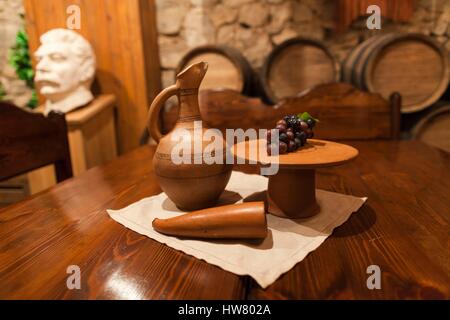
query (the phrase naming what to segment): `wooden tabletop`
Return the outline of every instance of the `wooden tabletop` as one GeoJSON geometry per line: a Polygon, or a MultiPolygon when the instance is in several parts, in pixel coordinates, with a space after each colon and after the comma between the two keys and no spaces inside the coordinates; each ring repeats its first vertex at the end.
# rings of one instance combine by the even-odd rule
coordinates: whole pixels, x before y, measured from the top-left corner
{"type": "Polygon", "coordinates": [[[295,299],[389,299],[450,298],[450,258],[449,247],[450,195],[450,155],[416,141],[380,141],[376,142],[350,142],[361,152],[354,162],[338,167],[318,170],[318,188],[369,198],[368,202],[319,247],[264,291],[250,277],[240,277],[191,257],[127,229],[109,218],[105,210],[109,208],[118,209],[161,191],[150,166],[154,147],[144,146],[104,166],[95,168],[24,201],[0,210],[0,298],[67,299],[264,299],[268,298],[295,299]],[[366,283],[369,276],[366,271],[369,265],[378,265],[381,271],[381,290],[368,290],[366,283]],[[66,283],[68,277],[67,268],[71,265],[78,265],[81,271],[81,289],[68,290],[66,283]]]}

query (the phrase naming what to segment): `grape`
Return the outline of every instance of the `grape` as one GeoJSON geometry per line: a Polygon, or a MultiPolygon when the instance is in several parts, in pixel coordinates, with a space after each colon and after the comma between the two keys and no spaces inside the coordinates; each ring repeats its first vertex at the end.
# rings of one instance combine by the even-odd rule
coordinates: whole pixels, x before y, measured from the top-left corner
{"type": "Polygon", "coordinates": [[[290,116],[286,122],[288,127],[289,127],[294,129],[297,125],[297,119],[299,119],[295,116],[290,116]]]}
{"type": "Polygon", "coordinates": [[[301,130],[300,125],[301,120],[298,118],[296,118],[295,121],[293,128],[294,128],[294,131],[299,131],[301,130]]]}
{"type": "Polygon", "coordinates": [[[294,115],[290,115],[284,116],[281,120],[277,121],[275,129],[268,130],[266,133],[267,145],[267,151],[268,155],[272,155],[277,151],[281,154],[292,152],[305,145],[308,139],[314,136],[312,129],[316,125],[316,120],[310,116],[307,112],[301,113],[302,117],[294,115]],[[278,140],[274,143],[270,140],[275,137],[279,133],[278,140]]]}
{"type": "Polygon", "coordinates": [[[282,125],[283,124],[279,124],[276,126],[276,130],[277,128],[280,132],[281,133],[287,132],[286,131],[286,126],[282,125]]]}
{"type": "Polygon", "coordinates": [[[279,137],[279,140],[287,143],[289,140],[288,135],[285,133],[281,133],[279,137]]]}
{"type": "Polygon", "coordinates": [[[295,151],[295,142],[292,140],[290,140],[288,144],[288,151],[290,152],[295,151]]]}
{"type": "Polygon", "coordinates": [[[307,123],[303,121],[300,121],[300,126],[301,130],[306,131],[308,128],[309,130],[309,127],[307,123]]]}
{"type": "Polygon", "coordinates": [[[276,125],[280,125],[280,124],[286,127],[287,127],[287,122],[284,120],[279,120],[276,124],[276,125]]]}
{"type": "Polygon", "coordinates": [[[310,118],[306,120],[306,122],[308,126],[310,129],[314,128],[315,124],[315,123],[314,119],[310,118]]]}
{"type": "Polygon", "coordinates": [[[279,154],[283,154],[287,152],[288,150],[288,145],[286,143],[282,142],[280,142],[279,145],[279,154]]]}
{"type": "Polygon", "coordinates": [[[291,131],[287,131],[287,132],[286,134],[289,140],[294,140],[294,136],[295,137],[293,132],[291,131]]]}
{"type": "Polygon", "coordinates": [[[303,131],[299,132],[297,132],[295,136],[297,138],[298,138],[303,141],[306,140],[307,136],[305,132],[303,131]]]}

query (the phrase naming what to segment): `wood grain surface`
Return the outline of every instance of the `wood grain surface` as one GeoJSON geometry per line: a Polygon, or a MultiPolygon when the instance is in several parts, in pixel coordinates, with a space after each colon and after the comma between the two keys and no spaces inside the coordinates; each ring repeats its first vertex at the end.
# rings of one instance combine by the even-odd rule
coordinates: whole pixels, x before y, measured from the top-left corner
{"type": "MultiPolygon", "coordinates": [[[[235,90],[244,94],[251,94],[252,86],[254,85],[255,77],[254,72],[246,58],[237,49],[222,45],[218,46],[208,45],[197,47],[191,50],[184,55],[177,66],[175,74],[179,73],[192,64],[204,61],[208,63],[208,71],[205,76],[199,89],[201,90],[215,88],[227,88],[235,90]]],[[[176,81],[176,75],[174,81],[176,81]]]]}
{"type": "Polygon", "coordinates": [[[0,180],[4,180],[53,163],[55,167],[56,181],[62,181],[73,176],[70,157],[69,144],[67,136],[67,125],[64,114],[53,111],[49,113],[46,117],[41,114],[32,113],[6,102],[0,102],[0,180]]]}
{"type": "Polygon", "coordinates": [[[0,299],[24,298],[45,299],[211,299],[239,299],[244,297],[245,279],[223,271],[202,261],[197,260],[127,229],[110,219],[105,209],[118,209],[161,191],[157,183],[151,165],[154,148],[145,146],[102,167],[94,168],[45,192],[0,211],[0,299]],[[78,265],[81,270],[81,290],[68,290],[66,284],[67,275],[66,270],[69,265],[78,265]]]}
{"type": "Polygon", "coordinates": [[[243,81],[242,76],[237,69],[234,64],[222,55],[211,53],[203,53],[189,60],[184,67],[184,68],[192,64],[203,61],[206,61],[214,72],[209,73],[205,76],[205,80],[202,84],[201,89],[205,89],[221,87],[235,89],[233,90],[241,91],[243,87],[243,81]]]}
{"type": "Polygon", "coordinates": [[[426,143],[432,146],[439,148],[448,152],[450,152],[450,104],[445,104],[436,108],[429,113],[423,116],[423,118],[416,124],[412,130],[413,137],[426,143]]]}
{"type": "MultiPolygon", "coordinates": [[[[393,94],[388,101],[384,99],[378,94],[362,91],[346,83],[331,83],[317,86],[296,96],[283,99],[275,105],[266,105],[260,99],[247,97],[232,90],[204,90],[199,93],[201,118],[211,127],[221,129],[224,133],[227,128],[258,129],[265,129],[274,128],[277,121],[287,114],[296,114],[307,111],[320,120],[320,124],[314,128],[314,134],[316,138],[331,140],[387,138],[397,138],[399,134],[401,97],[397,94],[393,94]]],[[[162,112],[162,124],[163,132],[167,132],[172,129],[178,116],[179,109],[174,107],[162,112]]]]}
{"type": "MultiPolygon", "coordinates": [[[[71,160],[74,177],[88,169],[108,162],[117,156],[117,143],[115,125],[115,108],[116,99],[114,95],[108,94],[104,94],[95,97],[88,105],[65,114],[65,118],[67,123],[67,134],[69,141],[71,160]]],[[[30,188],[33,194],[54,185],[53,173],[51,168],[45,167],[27,174],[30,181],[30,188]]],[[[44,113],[46,105],[42,105],[32,111],[39,113],[44,113]]]]}
{"type": "Polygon", "coordinates": [[[401,110],[404,114],[418,111],[430,106],[440,98],[447,88],[450,77],[450,70],[447,51],[431,37],[426,35],[410,33],[390,33],[374,36],[361,43],[352,50],[343,64],[343,80],[352,83],[362,89],[372,92],[376,92],[387,99],[394,91],[401,94],[403,101],[401,110]],[[422,85],[414,85],[418,83],[422,85]]]}
{"type": "Polygon", "coordinates": [[[450,183],[450,155],[414,141],[379,142],[351,142],[360,152],[358,158],[350,164],[340,167],[317,170],[316,187],[326,190],[368,197],[366,204],[343,225],[335,229],[333,234],[321,246],[264,291],[254,283],[248,297],[254,299],[448,299],[450,295],[450,262],[449,245],[450,201],[449,197],[450,183]],[[381,290],[369,290],[365,284],[369,275],[366,271],[369,265],[378,265],[382,271],[381,290]]]}
{"type": "Polygon", "coordinates": [[[383,97],[387,98],[393,92],[398,92],[402,95],[403,101],[402,112],[408,113],[420,110],[431,105],[439,99],[447,88],[450,75],[448,57],[448,53],[436,42],[432,38],[421,35],[405,35],[399,34],[390,39],[382,40],[373,51],[367,61],[365,68],[365,84],[370,92],[379,92],[383,97]],[[413,85],[418,83],[422,85],[413,85]],[[408,52],[407,56],[404,52],[408,52]]]}
{"type": "Polygon", "coordinates": [[[299,93],[320,84],[336,82],[340,80],[339,65],[334,58],[332,54],[323,43],[316,40],[300,38],[294,38],[286,41],[274,48],[265,61],[262,71],[261,80],[267,97],[271,102],[276,102],[283,98],[297,95],[299,93]]]}
{"type": "Polygon", "coordinates": [[[356,160],[343,166],[318,170],[317,185],[323,189],[359,196],[368,196],[368,202],[319,247],[267,289],[263,290],[247,277],[239,277],[179,252],[125,228],[108,217],[106,209],[119,209],[143,198],[160,192],[151,165],[154,147],[144,146],[104,166],[91,169],[25,201],[0,210],[0,298],[67,299],[180,299],[243,298],[280,299],[413,299],[450,298],[449,224],[450,220],[450,155],[416,141],[350,141],[361,152],[356,160]],[[366,288],[367,266],[377,264],[382,270],[382,290],[370,290],[366,288]],[[78,265],[81,269],[81,290],[68,290],[66,286],[66,270],[69,265],[78,265]]]}

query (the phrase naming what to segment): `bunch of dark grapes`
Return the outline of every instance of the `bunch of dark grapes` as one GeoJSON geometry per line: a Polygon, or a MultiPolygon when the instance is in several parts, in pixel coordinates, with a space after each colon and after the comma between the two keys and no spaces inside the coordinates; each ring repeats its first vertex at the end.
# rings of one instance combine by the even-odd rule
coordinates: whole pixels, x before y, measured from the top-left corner
{"type": "Polygon", "coordinates": [[[314,134],[312,130],[315,126],[317,119],[312,118],[309,114],[305,113],[299,116],[293,115],[285,116],[283,119],[278,121],[275,128],[267,131],[267,151],[270,156],[273,150],[279,149],[279,154],[283,154],[295,151],[306,144],[308,138],[313,138],[314,134]],[[280,140],[273,144],[271,142],[271,138],[276,129],[278,131],[280,140]]]}

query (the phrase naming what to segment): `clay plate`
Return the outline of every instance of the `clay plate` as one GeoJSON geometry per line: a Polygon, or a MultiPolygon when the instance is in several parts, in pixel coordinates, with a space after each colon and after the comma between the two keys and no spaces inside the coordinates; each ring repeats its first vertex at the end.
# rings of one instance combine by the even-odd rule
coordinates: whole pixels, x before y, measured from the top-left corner
{"type": "Polygon", "coordinates": [[[266,150],[266,139],[261,139],[254,141],[247,141],[235,144],[232,150],[233,155],[237,156],[237,149],[245,147],[245,160],[263,165],[268,165],[272,163],[279,163],[280,167],[300,169],[311,169],[339,165],[350,161],[358,156],[358,150],[348,145],[334,142],[316,139],[309,139],[306,145],[293,152],[277,156],[268,156],[266,150]],[[262,148],[260,153],[260,148],[262,148]]]}

